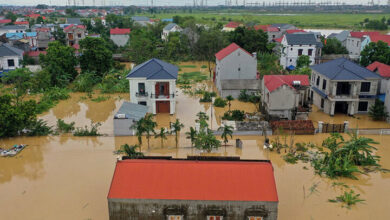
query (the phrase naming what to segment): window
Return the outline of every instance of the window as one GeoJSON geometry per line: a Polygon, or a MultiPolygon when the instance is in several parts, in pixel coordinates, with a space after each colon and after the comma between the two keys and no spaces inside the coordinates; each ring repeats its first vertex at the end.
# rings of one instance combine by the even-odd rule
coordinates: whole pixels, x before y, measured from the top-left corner
{"type": "Polygon", "coordinates": [[[143,101],[137,103],[140,105],[142,105],[147,106],[147,102],[143,101]]]}
{"type": "Polygon", "coordinates": [[[324,79],[323,78],[323,82],[322,89],[325,90],[326,88],[326,84],[328,82],[324,79]]]}
{"type": "Polygon", "coordinates": [[[144,95],[145,93],[145,83],[138,83],[138,92],[140,95],[144,95]]]}
{"type": "Polygon", "coordinates": [[[242,70],[240,69],[242,68],[238,68],[238,71],[242,70]]]}
{"type": "Polygon", "coordinates": [[[372,83],[368,82],[362,82],[361,85],[361,90],[359,91],[364,92],[370,92],[370,84],[372,83]]]}
{"type": "Polygon", "coordinates": [[[292,59],[290,59],[290,64],[292,61],[292,59]]]}
{"type": "Polygon", "coordinates": [[[240,56],[240,52],[238,52],[238,56],[240,56]]]}
{"type": "Polygon", "coordinates": [[[303,49],[299,49],[298,52],[298,56],[301,56],[303,53],[303,49]]]}
{"type": "Polygon", "coordinates": [[[263,217],[253,216],[248,216],[248,218],[246,219],[251,220],[263,220],[263,217]]]}
{"type": "Polygon", "coordinates": [[[223,216],[207,216],[207,220],[223,220],[223,216]]]}
{"type": "Polygon", "coordinates": [[[359,112],[366,112],[368,109],[368,102],[359,102],[358,109],[359,112]]]}
{"type": "Polygon", "coordinates": [[[292,51],[293,50],[292,46],[290,50],[292,51]]]}
{"type": "Polygon", "coordinates": [[[14,67],[15,66],[15,62],[14,59],[8,59],[8,67],[14,67]]]}
{"type": "Polygon", "coordinates": [[[275,35],[272,35],[272,38],[275,38],[275,35]]]}
{"type": "Polygon", "coordinates": [[[309,49],[308,52],[308,56],[312,56],[313,49],[309,49]]]}
{"type": "Polygon", "coordinates": [[[316,85],[319,86],[320,82],[320,76],[317,76],[317,78],[316,85]]]}
{"type": "Polygon", "coordinates": [[[324,99],[321,99],[321,108],[324,108],[324,99]]]}
{"type": "Polygon", "coordinates": [[[79,32],[78,37],[79,38],[81,38],[81,34],[79,32]]]}
{"type": "Polygon", "coordinates": [[[167,220],[183,220],[183,215],[168,215],[167,218],[167,220]]]}

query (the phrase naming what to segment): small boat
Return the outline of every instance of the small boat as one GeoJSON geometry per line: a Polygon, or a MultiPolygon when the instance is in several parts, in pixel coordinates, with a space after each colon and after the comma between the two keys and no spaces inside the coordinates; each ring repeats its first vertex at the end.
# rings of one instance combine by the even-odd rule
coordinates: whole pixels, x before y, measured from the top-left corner
{"type": "Polygon", "coordinates": [[[7,149],[0,149],[0,156],[5,157],[9,156],[11,157],[15,156],[23,150],[27,145],[22,144],[20,145],[14,145],[11,149],[5,150],[7,149]]]}

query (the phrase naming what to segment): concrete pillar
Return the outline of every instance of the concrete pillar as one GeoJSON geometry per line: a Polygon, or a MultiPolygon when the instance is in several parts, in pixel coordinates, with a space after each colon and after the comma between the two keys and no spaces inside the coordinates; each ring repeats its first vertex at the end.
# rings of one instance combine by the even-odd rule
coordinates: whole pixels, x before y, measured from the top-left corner
{"type": "Polygon", "coordinates": [[[335,112],[335,102],[331,102],[331,106],[330,113],[331,116],[334,116],[335,112]]]}
{"type": "Polygon", "coordinates": [[[200,123],[195,123],[195,129],[198,133],[200,130],[200,123]]]}
{"type": "Polygon", "coordinates": [[[344,132],[347,133],[349,129],[349,121],[344,121],[344,132]]]}
{"type": "Polygon", "coordinates": [[[351,104],[350,109],[349,115],[352,115],[350,116],[354,115],[355,111],[355,102],[350,102],[350,106],[351,104]]]}
{"type": "Polygon", "coordinates": [[[318,124],[318,133],[322,133],[323,128],[323,124],[324,122],[323,121],[319,121],[318,124]]]}
{"type": "Polygon", "coordinates": [[[334,96],[336,96],[337,90],[337,83],[336,81],[333,85],[333,89],[332,94],[334,96]]]}

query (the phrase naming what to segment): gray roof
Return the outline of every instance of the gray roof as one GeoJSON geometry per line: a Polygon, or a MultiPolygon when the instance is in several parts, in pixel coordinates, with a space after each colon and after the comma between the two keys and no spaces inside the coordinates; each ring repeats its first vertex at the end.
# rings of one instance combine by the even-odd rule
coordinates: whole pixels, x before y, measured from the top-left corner
{"type": "Polygon", "coordinates": [[[67,18],[67,22],[65,23],[69,24],[73,24],[78,25],[79,24],[83,24],[80,19],[81,18],[67,18]]]}
{"type": "Polygon", "coordinates": [[[380,75],[377,74],[351,61],[344,58],[340,58],[328,62],[312,66],[311,65],[311,69],[312,69],[322,75],[323,75],[332,80],[350,80],[359,81],[371,79],[381,79],[380,75]]]}
{"type": "Polygon", "coordinates": [[[283,29],[295,28],[295,26],[290,24],[278,23],[276,24],[271,24],[271,27],[275,27],[283,29]]]}
{"type": "Polygon", "coordinates": [[[164,27],[164,30],[169,31],[177,25],[176,23],[170,23],[164,27]]]}
{"type": "Polygon", "coordinates": [[[252,90],[260,90],[260,85],[261,87],[260,80],[250,79],[230,79],[228,80],[221,80],[221,86],[222,90],[245,90],[243,89],[252,90]]]}
{"type": "Polygon", "coordinates": [[[2,26],[0,29],[12,30],[15,29],[24,29],[22,30],[28,29],[24,26],[20,25],[5,25],[7,26],[2,26]]]}
{"type": "Polygon", "coordinates": [[[17,48],[13,47],[8,44],[5,43],[0,45],[0,57],[7,56],[23,56],[24,51],[17,48]]]}
{"type": "Polygon", "coordinates": [[[329,38],[335,38],[341,42],[345,41],[349,35],[350,33],[350,31],[345,31],[347,30],[343,31],[339,33],[332,33],[332,34],[327,37],[329,38]]]}
{"type": "Polygon", "coordinates": [[[134,21],[150,21],[150,18],[143,16],[133,16],[131,19],[134,21]]]}
{"type": "Polygon", "coordinates": [[[128,73],[127,78],[137,78],[156,79],[177,79],[178,73],[178,67],[169,63],[163,61],[155,58],[152,59],[141,64],[133,68],[129,74],[128,73]]]}
{"type": "Polygon", "coordinates": [[[317,39],[313,33],[307,33],[305,34],[287,34],[285,35],[288,45],[318,45],[316,46],[322,47],[322,43],[317,41],[317,39]]]}
{"type": "Polygon", "coordinates": [[[116,115],[121,114],[125,114],[127,119],[133,119],[137,121],[144,117],[145,117],[146,114],[148,110],[148,107],[146,106],[128,102],[124,102],[116,114],[116,115]]]}

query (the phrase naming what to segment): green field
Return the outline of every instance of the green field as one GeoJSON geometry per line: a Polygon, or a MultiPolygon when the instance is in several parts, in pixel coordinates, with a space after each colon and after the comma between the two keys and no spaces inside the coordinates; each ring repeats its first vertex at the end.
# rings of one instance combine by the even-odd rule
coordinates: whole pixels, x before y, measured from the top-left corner
{"type": "Polygon", "coordinates": [[[238,21],[246,23],[252,21],[261,24],[284,23],[289,23],[304,28],[338,28],[361,29],[359,23],[363,21],[365,18],[374,19],[380,19],[383,17],[390,18],[390,14],[343,14],[329,13],[307,14],[302,13],[298,14],[274,14],[252,13],[235,13],[213,12],[191,13],[181,13],[155,14],[141,14],[144,16],[148,16],[152,18],[157,18],[161,19],[166,18],[171,18],[176,15],[181,16],[194,16],[198,22],[208,24],[219,22],[226,23],[229,21],[238,21]]]}

